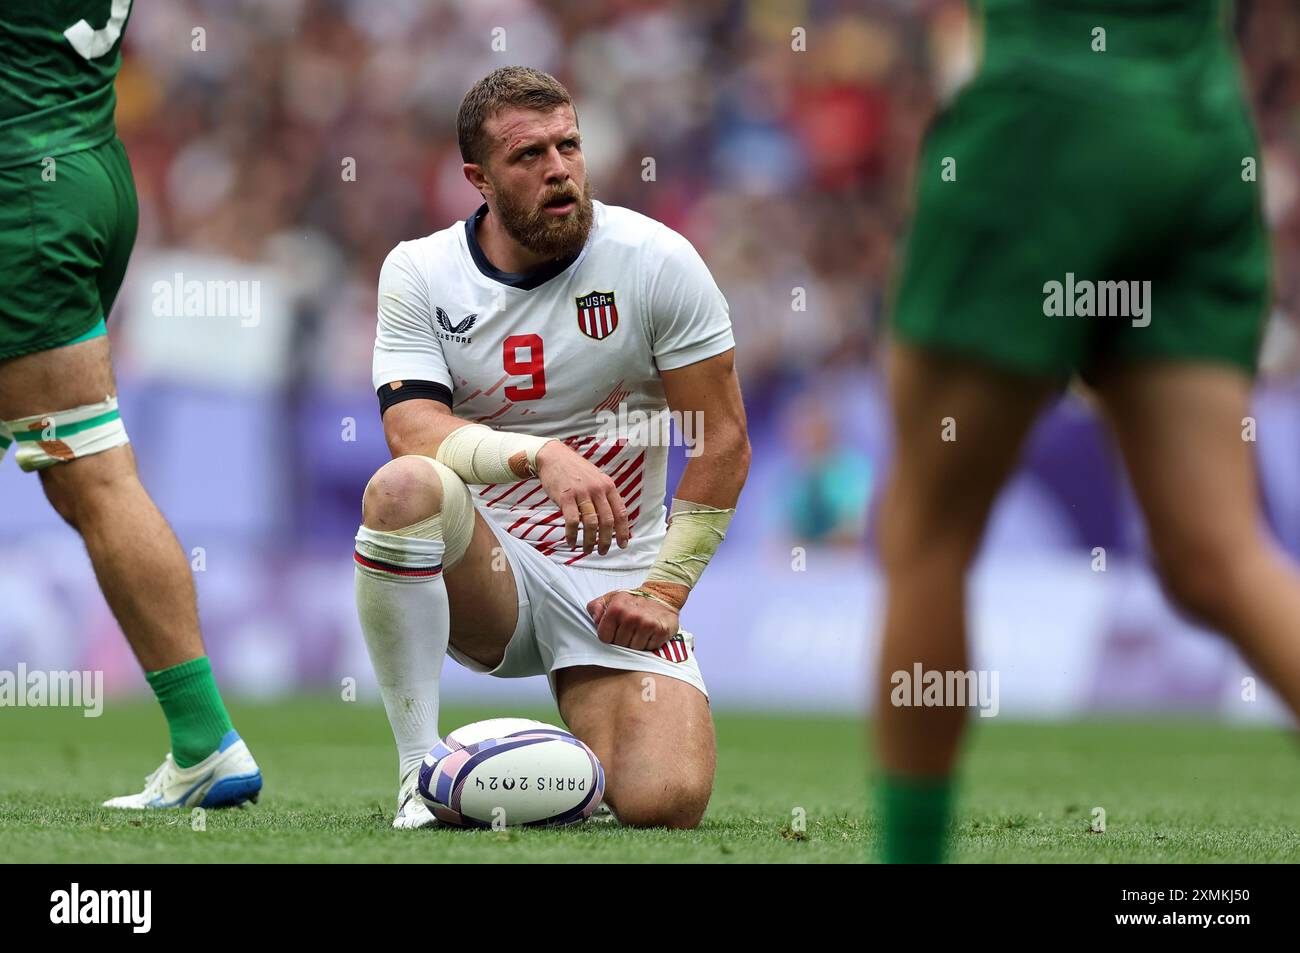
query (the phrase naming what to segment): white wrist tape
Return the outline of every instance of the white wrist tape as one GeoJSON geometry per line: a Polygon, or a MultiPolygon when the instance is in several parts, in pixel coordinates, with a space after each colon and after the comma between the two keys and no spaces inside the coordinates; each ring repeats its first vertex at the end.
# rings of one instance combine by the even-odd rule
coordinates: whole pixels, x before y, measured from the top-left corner
{"type": "Polygon", "coordinates": [[[502,484],[511,483],[535,476],[537,472],[536,456],[541,447],[552,439],[495,430],[482,424],[472,424],[456,429],[443,439],[434,458],[451,469],[468,484],[502,484]]]}
{"type": "Polygon", "coordinates": [[[724,538],[735,509],[720,509],[674,498],[670,510],[668,531],[658,556],[644,582],[664,582],[693,588],[724,538]]]}
{"type": "Polygon", "coordinates": [[[3,422],[3,426],[16,444],[16,460],[21,469],[30,472],[89,456],[127,444],[129,439],[119,414],[117,396],[111,396],[100,402],[70,410],[31,416],[3,422]]]}

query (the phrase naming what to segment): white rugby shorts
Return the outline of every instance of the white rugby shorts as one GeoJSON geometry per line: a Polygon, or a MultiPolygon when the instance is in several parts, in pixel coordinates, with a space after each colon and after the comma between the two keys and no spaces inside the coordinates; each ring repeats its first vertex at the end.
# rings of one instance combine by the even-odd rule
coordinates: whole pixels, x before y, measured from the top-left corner
{"type": "Polygon", "coordinates": [[[526,542],[510,535],[485,514],[484,518],[495,534],[514,575],[518,597],[518,621],[500,664],[490,669],[449,646],[449,655],[462,665],[474,671],[507,678],[545,674],[555,695],[555,670],[586,665],[659,674],[684,681],[708,695],[696,657],[693,636],[684,630],[654,653],[601,642],[586,607],[591,600],[612,590],[637,588],[648,570],[606,570],[557,564],[526,542]]]}

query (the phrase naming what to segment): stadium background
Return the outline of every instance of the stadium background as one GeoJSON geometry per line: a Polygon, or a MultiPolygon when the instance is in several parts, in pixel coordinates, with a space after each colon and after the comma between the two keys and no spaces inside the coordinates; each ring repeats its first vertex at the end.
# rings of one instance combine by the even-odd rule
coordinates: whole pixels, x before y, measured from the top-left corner
{"type": "MultiPolygon", "coordinates": [[[[118,124],[138,181],[142,227],[126,285],[110,323],[124,413],[145,481],[193,558],[207,645],[228,694],[265,697],[337,687],[343,678],[371,679],[352,603],[351,543],[365,480],[387,457],[369,376],[377,269],[393,244],[443,227],[473,211],[479,199],[461,177],[453,114],[468,84],[498,64],[522,63],[552,71],[575,92],[596,196],[661,219],[695,242],[730,301],[755,459],[731,534],[685,613],[718,706],[851,710],[862,707],[881,595],[870,544],[879,487],[890,456],[880,371],[883,311],[917,146],[930,114],[972,69],[961,1],[636,3],[539,3],[522,0],[453,4],[412,0],[188,0],[133,8],[119,83],[118,124]],[[155,316],[153,283],[198,279],[257,283],[259,315],[155,316]],[[807,52],[791,51],[791,28],[806,29],[807,52]],[[504,28],[505,53],[490,48],[494,28],[504,28]],[[205,51],[192,50],[194,26],[203,27],[205,51]],[[655,180],[642,180],[645,157],[655,159],[655,180]]],[[[1228,647],[1173,615],[1149,572],[1140,520],[1112,450],[1087,407],[1071,395],[1040,422],[1021,473],[1000,502],[974,583],[976,665],[1001,672],[1001,714],[1038,716],[1109,710],[1194,710],[1242,720],[1278,718],[1274,701],[1242,702],[1243,665],[1228,647]],[[1107,571],[1093,571],[1096,546],[1106,549],[1107,571]]],[[[1300,36],[1283,28],[1282,0],[1261,0],[1242,40],[1263,139],[1268,218],[1275,231],[1277,294],[1256,402],[1262,477],[1270,520],[1287,550],[1300,554],[1300,36]]],[[[30,669],[103,669],[110,692],[142,693],[146,686],[98,591],[78,539],[44,503],[37,481],[9,462],[0,469],[0,659],[25,660],[30,669]]],[[[451,701],[544,700],[543,682],[484,680],[449,664],[444,682],[451,701]]]]}

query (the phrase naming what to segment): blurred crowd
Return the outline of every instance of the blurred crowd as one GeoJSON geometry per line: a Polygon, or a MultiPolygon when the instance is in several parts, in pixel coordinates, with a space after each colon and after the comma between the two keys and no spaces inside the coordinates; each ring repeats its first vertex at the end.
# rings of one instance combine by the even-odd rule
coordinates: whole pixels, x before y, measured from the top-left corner
{"type": "MultiPolygon", "coordinates": [[[[141,206],[139,241],[110,325],[122,405],[144,481],[192,559],[207,644],[225,683],[250,694],[339,684],[339,677],[369,670],[353,607],[351,550],[365,481],[388,458],[370,377],[378,268],[394,244],[449,226],[481,202],[462,176],[453,120],[465,90],[494,67],[516,62],[550,70],[575,93],[596,196],[662,220],[695,242],[730,301],[754,452],[748,481],[725,545],[689,606],[692,630],[707,634],[714,698],[754,706],[858,704],[881,592],[866,549],[891,448],[879,356],[897,240],[906,225],[915,156],[929,118],[975,69],[965,0],[177,0],[133,4],[119,83],[118,125],[134,169],[141,206]],[[179,307],[189,281],[240,284],[238,313],[179,307]]],[[[984,543],[983,665],[1018,671],[1037,694],[1019,710],[1066,711],[1099,704],[1186,705],[1192,695],[1209,711],[1239,692],[1239,672],[1221,645],[1190,637],[1142,567],[1141,521],[1103,432],[1082,404],[1062,400],[1039,424],[984,543]],[[1118,571],[1095,574],[1078,554],[1106,549],[1118,571]],[[1061,674],[1092,671],[1092,683],[1062,684],[1061,674]]],[[[1300,49],[1295,0],[1239,0],[1239,30],[1264,147],[1265,208],[1275,239],[1277,294],[1257,405],[1261,486],[1278,540],[1300,558],[1300,49]]],[[[103,669],[110,685],[144,687],[75,536],[43,501],[40,484],[8,462],[0,471],[0,602],[0,654],[51,669],[103,669]]],[[[519,689],[448,670],[448,682],[476,698],[519,689]]],[[[669,488],[683,465],[677,450],[670,459],[669,488]]]]}
{"type": "MultiPolygon", "coordinates": [[[[473,0],[181,0],[133,8],[119,84],[118,125],[134,166],[141,203],[141,231],[132,273],[179,251],[212,262],[242,263],[272,277],[263,306],[289,315],[290,330],[257,346],[277,349],[258,385],[297,394],[368,393],[377,270],[394,243],[445,227],[472,212],[480,199],[462,178],[453,117],[467,86],[494,67],[519,62],[551,71],[575,93],[596,197],[661,219],[696,243],[730,301],[752,429],[787,447],[792,394],[810,390],[845,412],[839,381],[869,371],[876,361],[896,241],[905,223],[916,150],[930,115],[973,69],[965,0],[473,0]]],[[[1278,297],[1264,362],[1269,375],[1300,375],[1300,43],[1282,0],[1242,0],[1242,41],[1264,143],[1268,217],[1276,232],[1278,297]]],[[[833,416],[808,442],[822,449],[830,476],[813,475],[792,510],[791,532],[835,537],[861,525],[866,499],[836,490],[854,470],[833,416]]],[[[137,334],[118,344],[125,374],[148,375],[178,364],[137,334]]],[[[209,383],[246,380],[247,358],[213,349],[202,360],[209,383]]]]}

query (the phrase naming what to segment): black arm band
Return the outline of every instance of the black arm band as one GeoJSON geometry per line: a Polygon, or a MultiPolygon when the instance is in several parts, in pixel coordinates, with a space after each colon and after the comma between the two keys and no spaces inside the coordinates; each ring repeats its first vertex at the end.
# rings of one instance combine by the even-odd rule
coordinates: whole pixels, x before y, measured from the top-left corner
{"type": "Polygon", "coordinates": [[[410,399],[429,399],[438,401],[450,408],[453,402],[451,389],[437,382],[421,380],[408,380],[388,383],[381,386],[377,391],[380,407],[381,417],[386,410],[393,405],[410,399]]]}

